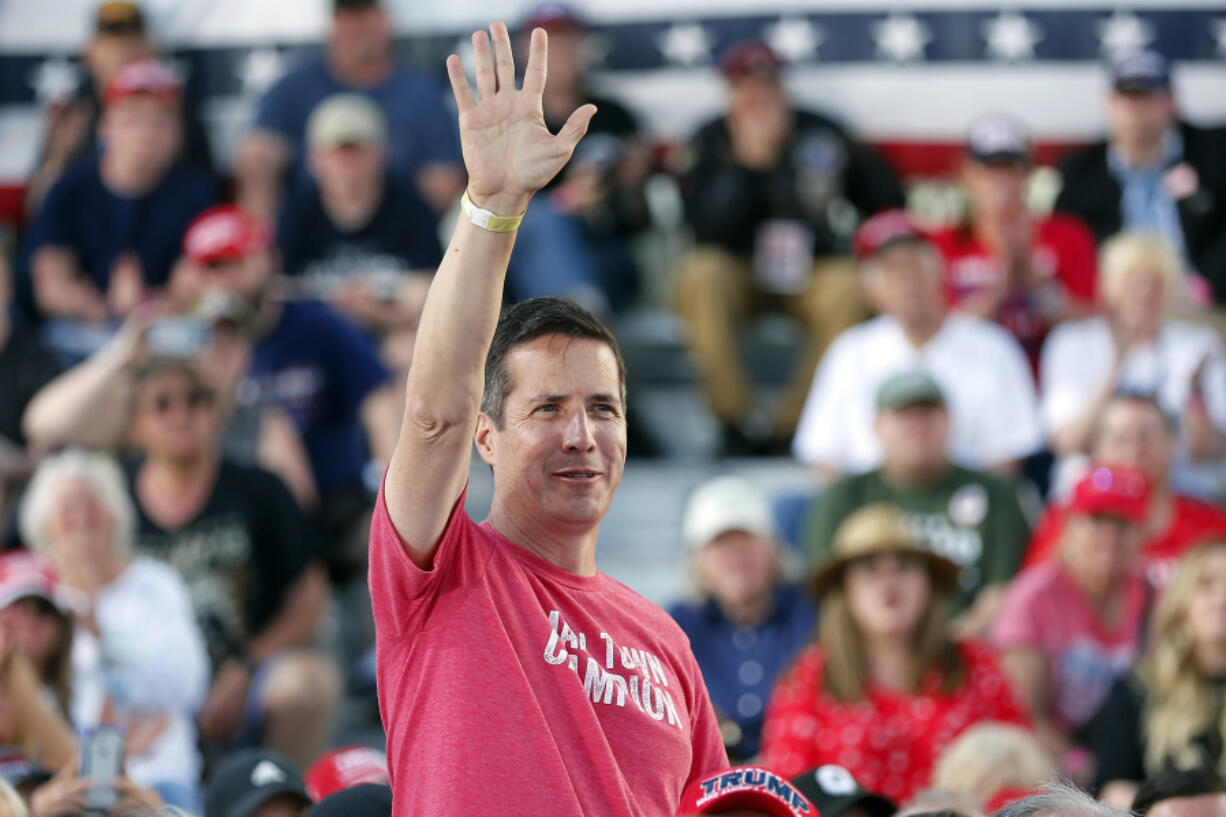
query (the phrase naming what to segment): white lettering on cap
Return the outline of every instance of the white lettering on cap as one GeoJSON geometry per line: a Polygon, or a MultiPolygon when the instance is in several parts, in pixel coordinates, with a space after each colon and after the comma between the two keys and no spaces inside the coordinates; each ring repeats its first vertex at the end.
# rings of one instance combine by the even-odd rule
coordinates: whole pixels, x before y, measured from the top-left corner
{"type": "Polygon", "coordinates": [[[828,794],[834,796],[842,796],[855,793],[858,789],[858,784],[848,770],[838,765],[824,765],[815,770],[815,778],[820,787],[828,794]]]}
{"type": "Polygon", "coordinates": [[[270,760],[263,760],[255,766],[251,773],[250,780],[253,786],[260,787],[275,783],[281,783],[286,780],[286,776],[283,770],[270,760]]]}

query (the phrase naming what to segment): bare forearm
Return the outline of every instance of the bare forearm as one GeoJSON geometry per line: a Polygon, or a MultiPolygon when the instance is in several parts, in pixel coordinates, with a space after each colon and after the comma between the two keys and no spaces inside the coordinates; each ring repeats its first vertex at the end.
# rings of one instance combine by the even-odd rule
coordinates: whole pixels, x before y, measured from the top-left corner
{"type": "Polygon", "coordinates": [[[70,444],[107,448],[118,446],[123,435],[130,402],[130,385],[121,356],[109,347],[61,375],[38,392],[27,407],[23,417],[23,430],[28,440],[43,447],[53,447],[70,444]]]}

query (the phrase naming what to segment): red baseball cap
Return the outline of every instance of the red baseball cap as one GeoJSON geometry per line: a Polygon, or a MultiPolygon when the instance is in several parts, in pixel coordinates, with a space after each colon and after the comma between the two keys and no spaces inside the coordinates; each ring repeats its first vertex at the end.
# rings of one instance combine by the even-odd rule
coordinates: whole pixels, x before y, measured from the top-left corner
{"type": "Polygon", "coordinates": [[[172,67],[165,62],[150,57],[131,62],[121,68],[108,84],[104,96],[104,102],[108,105],[118,100],[136,95],[146,95],[168,102],[178,102],[182,89],[182,82],[172,67]]]}
{"type": "Polygon", "coordinates": [[[529,32],[538,27],[548,31],[573,30],[582,31],[587,28],[585,21],[576,9],[564,3],[556,2],[547,2],[535,7],[525,19],[522,27],[523,31],[529,32]]]}
{"type": "Polygon", "coordinates": [[[719,67],[725,76],[729,78],[747,75],[774,76],[778,74],[785,63],[778,53],[763,40],[755,38],[740,40],[727,48],[719,58],[719,67]]]}
{"type": "Polygon", "coordinates": [[[203,264],[241,260],[267,247],[272,239],[268,228],[235,205],[220,205],[205,211],[190,224],[184,236],[183,247],[184,254],[193,261],[203,264]]]}
{"type": "Polygon", "coordinates": [[[66,615],[70,609],[56,573],[48,560],[36,553],[21,548],[0,555],[0,610],[23,598],[35,597],[45,599],[66,615]]]}
{"type": "Polygon", "coordinates": [[[731,810],[742,809],[774,817],[819,817],[817,809],[790,781],[758,765],[730,769],[695,781],[685,789],[677,815],[715,814],[731,810]]]}
{"type": "Polygon", "coordinates": [[[926,241],[925,237],[904,210],[895,208],[879,212],[861,224],[855,233],[852,244],[853,255],[858,260],[864,260],[872,257],[893,244],[906,241],[926,241]]]}
{"type": "Polygon", "coordinates": [[[1143,523],[1149,507],[1150,487],[1148,477],[1140,470],[1135,468],[1097,465],[1075,486],[1068,508],[1069,512],[1091,515],[1111,515],[1135,524],[1143,523]]]}
{"type": "Polygon", "coordinates": [[[336,792],[364,784],[384,784],[389,782],[386,756],[381,752],[366,746],[350,746],[328,752],[315,761],[305,773],[305,788],[311,799],[317,802],[336,792]]]}

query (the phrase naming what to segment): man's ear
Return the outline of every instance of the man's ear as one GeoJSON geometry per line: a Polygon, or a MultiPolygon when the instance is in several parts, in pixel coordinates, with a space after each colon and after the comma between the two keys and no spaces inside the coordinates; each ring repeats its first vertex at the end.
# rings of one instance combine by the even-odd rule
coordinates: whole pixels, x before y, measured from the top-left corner
{"type": "Polygon", "coordinates": [[[484,412],[479,412],[476,427],[474,434],[474,441],[479,455],[492,469],[494,452],[494,434],[495,428],[492,419],[484,412]]]}

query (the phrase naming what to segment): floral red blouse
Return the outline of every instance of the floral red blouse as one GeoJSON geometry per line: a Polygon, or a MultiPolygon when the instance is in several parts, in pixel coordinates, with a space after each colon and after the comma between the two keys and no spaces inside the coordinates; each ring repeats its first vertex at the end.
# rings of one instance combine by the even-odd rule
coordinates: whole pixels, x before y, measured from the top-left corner
{"type": "Polygon", "coordinates": [[[845,766],[864,789],[885,795],[900,804],[929,786],[933,768],[942,751],[966,728],[980,721],[999,721],[1030,726],[1029,716],[1015,698],[990,649],[985,646],[963,642],[957,646],[965,665],[965,681],[952,695],[942,693],[935,673],[924,680],[920,694],[905,694],[871,685],[864,701],[840,702],[823,690],[824,654],[816,644],[805,649],[776,685],[764,716],[762,764],[789,778],[827,763],[845,766]]]}

